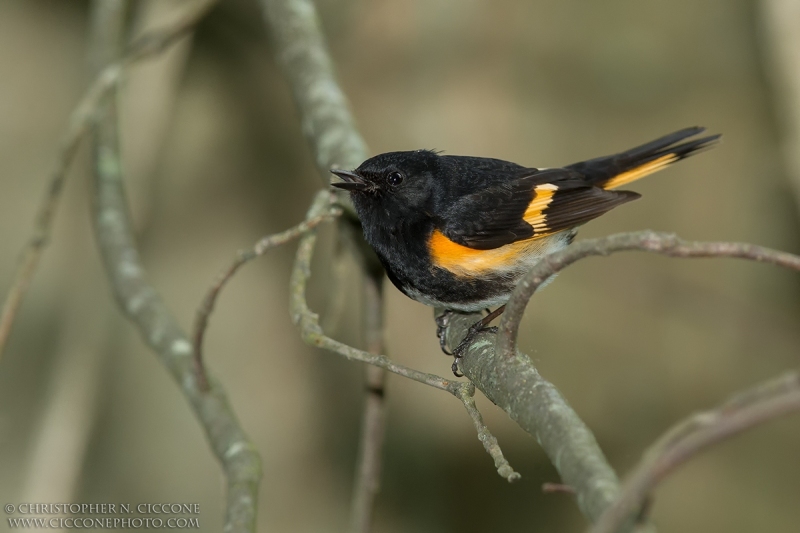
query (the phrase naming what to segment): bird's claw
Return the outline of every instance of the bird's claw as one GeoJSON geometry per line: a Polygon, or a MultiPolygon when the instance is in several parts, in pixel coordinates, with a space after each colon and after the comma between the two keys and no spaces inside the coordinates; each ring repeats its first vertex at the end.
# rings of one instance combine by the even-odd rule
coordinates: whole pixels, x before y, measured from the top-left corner
{"type": "Polygon", "coordinates": [[[493,334],[497,333],[498,329],[496,326],[488,326],[484,325],[484,321],[480,320],[470,326],[465,336],[459,344],[453,351],[454,360],[451,369],[456,377],[460,377],[464,376],[458,371],[458,363],[460,359],[464,357],[468,349],[476,339],[479,334],[484,333],[489,333],[493,334]]]}

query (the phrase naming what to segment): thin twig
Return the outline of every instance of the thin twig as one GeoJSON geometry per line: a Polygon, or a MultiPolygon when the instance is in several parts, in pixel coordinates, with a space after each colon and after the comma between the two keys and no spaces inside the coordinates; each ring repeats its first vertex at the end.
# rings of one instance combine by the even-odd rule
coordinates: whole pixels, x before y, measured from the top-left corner
{"type": "Polygon", "coordinates": [[[186,8],[172,23],[147,32],[133,42],[124,58],[105,67],[96,77],[70,115],[66,131],[61,139],[57,159],[47,188],[35,218],[33,233],[21,253],[18,267],[6,296],[0,316],[0,358],[3,353],[17,313],[34,275],[42,253],[50,238],[53,221],[70,164],[102,98],[112,89],[121,78],[124,68],[134,62],[157,55],[194,27],[218,0],[199,0],[186,8]]]}
{"type": "Polygon", "coordinates": [[[518,480],[522,477],[519,473],[515,472],[503,455],[496,438],[489,432],[474,401],[475,387],[473,383],[462,383],[457,395],[462,402],[471,418],[478,434],[478,437],[487,452],[494,460],[498,474],[509,482],[513,482],[518,480]]]}
{"type": "Polygon", "coordinates": [[[617,234],[601,238],[587,240],[576,243],[565,249],[547,256],[530,270],[518,284],[507,304],[499,326],[499,334],[497,340],[498,349],[509,358],[516,355],[516,343],[522,316],[530,299],[538,288],[553,275],[579,260],[591,256],[604,256],[623,251],[643,251],[657,253],[672,257],[693,258],[726,257],[745,259],[772,264],[800,271],[800,256],[747,243],[723,242],[697,242],[685,241],[672,234],[643,231],[617,234]]]}
{"type": "MultiPolygon", "coordinates": [[[[383,444],[385,432],[386,408],[386,371],[380,368],[369,365],[365,367],[365,391],[360,440],[351,507],[350,533],[367,533],[371,530],[374,505],[375,500],[380,489],[383,444]]],[[[383,330],[383,295],[382,288],[383,272],[379,270],[374,272],[368,272],[363,288],[363,317],[365,344],[368,351],[375,354],[385,353],[383,330]]]]}
{"type": "Polygon", "coordinates": [[[557,483],[547,482],[542,484],[542,492],[546,494],[564,494],[575,495],[576,492],[574,488],[568,485],[557,483]]]}
{"type": "Polygon", "coordinates": [[[341,215],[341,209],[333,206],[329,211],[312,219],[306,220],[283,232],[264,237],[260,240],[250,250],[240,250],[232,263],[227,269],[220,273],[201,303],[196,313],[192,336],[193,342],[193,363],[199,386],[203,391],[208,390],[208,382],[203,362],[202,350],[204,337],[210,315],[213,311],[217,299],[223,287],[244,264],[262,255],[272,248],[290,242],[322,222],[341,215]]]}
{"type": "Polygon", "coordinates": [[[657,484],[678,467],[705,449],[725,439],[785,414],[800,411],[800,373],[792,372],[735,395],[716,409],[696,414],[681,422],[665,433],[645,454],[642,460],[625,482],[618,500],[603,515],[588,532],[592,533],[613,533],[641,507],[657,484]]]}

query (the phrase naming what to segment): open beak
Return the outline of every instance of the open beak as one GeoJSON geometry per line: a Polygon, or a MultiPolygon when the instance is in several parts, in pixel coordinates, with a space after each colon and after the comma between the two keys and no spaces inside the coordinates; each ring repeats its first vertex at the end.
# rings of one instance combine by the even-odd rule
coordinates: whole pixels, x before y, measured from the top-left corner
{"type": "Polygon", "coordinates": [[[331,169],[331,172],[345,181],[333,183],[331,185],[338,188],[350,191],[365,191],[371,186],[359,175],[351,171],[335,169],[331,169]]]}

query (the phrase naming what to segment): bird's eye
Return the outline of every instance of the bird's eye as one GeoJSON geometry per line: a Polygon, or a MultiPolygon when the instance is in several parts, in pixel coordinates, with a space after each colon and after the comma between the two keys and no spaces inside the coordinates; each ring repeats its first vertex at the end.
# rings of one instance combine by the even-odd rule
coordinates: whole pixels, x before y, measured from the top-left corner
{"type": "Polygon", "coordinates": [[[390,173],[387,177],[387,182],[392,186],[397,186],[403,182],[404,178],[402,173],[396,171],[390,173]]]}

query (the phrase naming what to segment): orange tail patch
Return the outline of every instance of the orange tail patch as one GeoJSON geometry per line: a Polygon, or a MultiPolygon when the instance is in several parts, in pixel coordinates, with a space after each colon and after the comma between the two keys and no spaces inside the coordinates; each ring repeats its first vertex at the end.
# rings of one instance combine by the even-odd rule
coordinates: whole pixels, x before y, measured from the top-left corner
{"type": "Polygon", "coordinates": [[[615,188],[637,180],[662,169],[666,167],[680,158],[679,154],[671,153],[650,161],[630,170],[620,173],[602,184],[602,188],[607,190],[615,188]]]}

